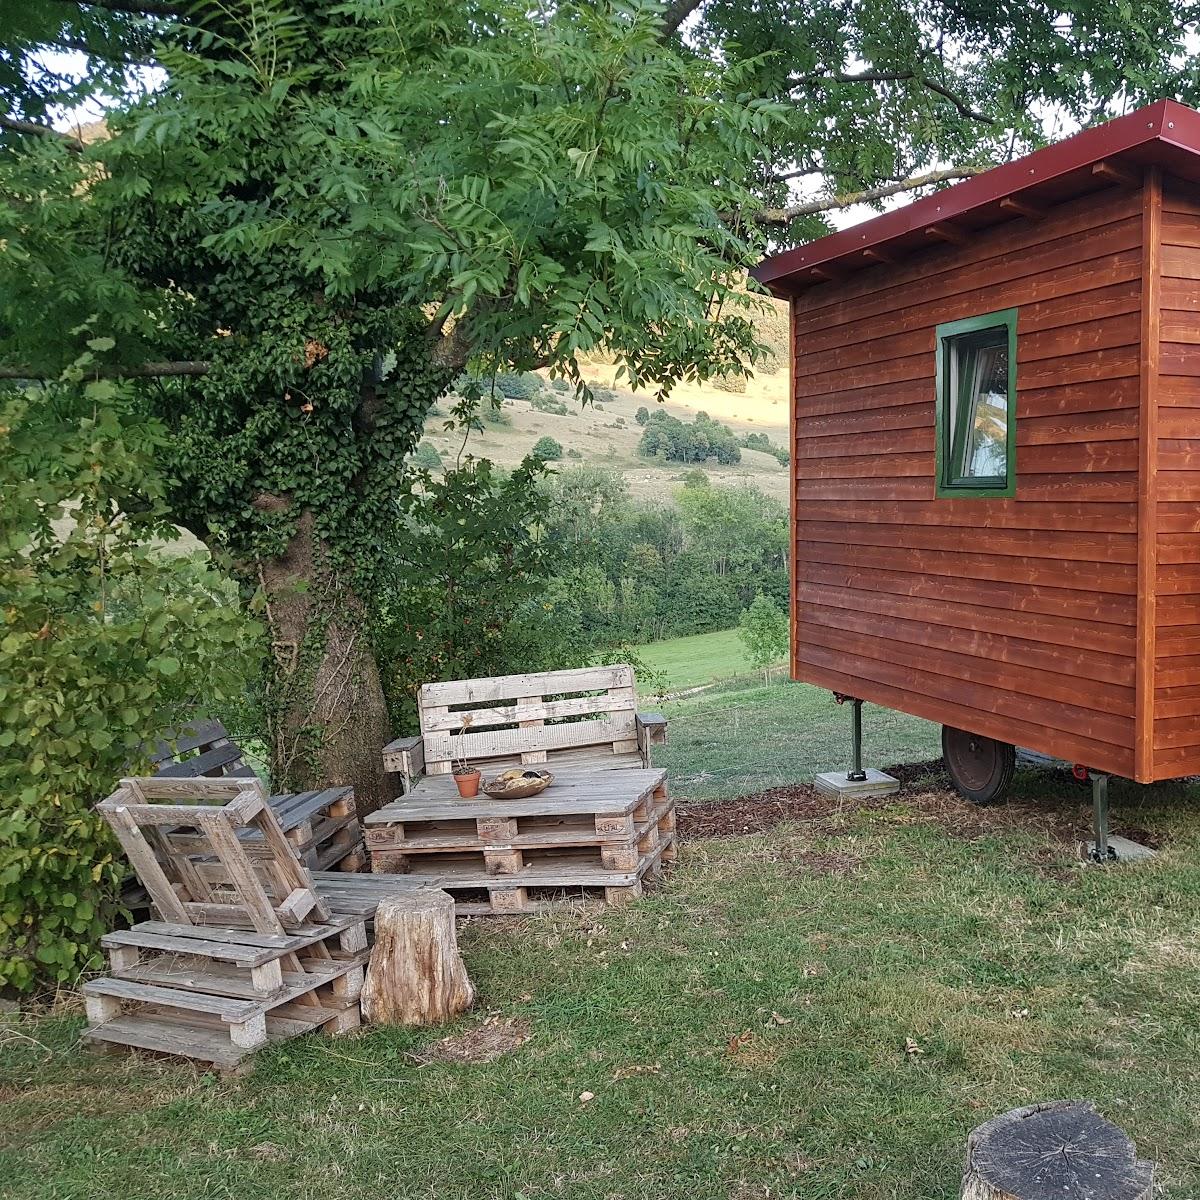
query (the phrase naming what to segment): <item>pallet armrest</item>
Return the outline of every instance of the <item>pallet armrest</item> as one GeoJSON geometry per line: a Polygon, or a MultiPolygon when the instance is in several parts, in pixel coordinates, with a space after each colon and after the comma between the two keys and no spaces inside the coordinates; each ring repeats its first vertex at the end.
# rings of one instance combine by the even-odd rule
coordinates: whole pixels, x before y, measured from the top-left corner
{"type": "Polygon", "coordinates": [[[636,713],[635,718],[638,748],[644,765],[648,767],[652,765],[652,746],[656,744],[665,744],[667,740],[667,722],[665,717],[658,713],[636,713]]]}
{"type": "Polygon", "coordinates": [[[424,740],[422,734],[396,739],[383,747],[384,770],[401,773],[402,777],[406,794],[411,789],[413,781],[424,773],[425,766],[424,753],[424,740]]]}
{"type": "Polygon", "coordinates": [[[650,712],[636,714],[636,718],[639,734],[644,731],[653,744],[665,744],[667,739],[667,720],[662,714],[650,712]]]}

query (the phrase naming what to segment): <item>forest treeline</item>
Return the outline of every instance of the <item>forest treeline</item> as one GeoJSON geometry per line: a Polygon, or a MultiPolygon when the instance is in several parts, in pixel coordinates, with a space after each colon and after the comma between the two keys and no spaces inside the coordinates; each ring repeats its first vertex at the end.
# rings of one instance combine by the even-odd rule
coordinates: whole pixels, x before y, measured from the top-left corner
{"type": "Polygon", "coordinates": [[[414,690],[424,681],[570,666],[605,657],[628,657],[630,644],[730,628],[761,592],[787,609],[786,506],[753,486],[715,487],[700,468],[683,474],[672,497],[652,501],[633,499],[621,473],[592,465],[554,471],[533,456],[509,475],[485,460],[470,460],[442,475],[429,472],[407,498],[403,559],[395,564],[387,601],[380,615],[379,656],[393,718],[401,728],[412,724],[414,690]]]}

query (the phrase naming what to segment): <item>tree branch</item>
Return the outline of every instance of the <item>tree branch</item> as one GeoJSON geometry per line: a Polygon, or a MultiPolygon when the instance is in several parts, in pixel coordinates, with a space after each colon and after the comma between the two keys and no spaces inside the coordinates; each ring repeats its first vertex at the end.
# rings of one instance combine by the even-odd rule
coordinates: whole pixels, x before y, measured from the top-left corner
{"type": "Polygon", "coordinates": [[[841,73],[813,74],[790,77],[788,81],[789,87],[808,87],[823,83],[838,84],[879,83],[913,81],[949,101],[963,117],[986,124],[996,124],[995,119],[973,108],[961,97],[943,83],[914,71],[896,72],[869,70],[857,73],[841,73]]]}
{"type": "Polygon", "coordinates": [[[921,85],[948,100],[963,117],[982,123],[995,125],[997,120],[972,108],[969,104],[950,89],[937,81],[921,75],[918,80],[921,85]]]}
{"type": "Polygon", "coordinates": [[[701,7],[703,0],[669,0],[662,15],[664,37],[674,35],[691,14],[701,7]]]}
{"type": "Polygon", "coordinates": [[[842,84],[892,82],[911,80],[916,77],[914,72],[891,72],[872,70],[856,73],[822,73],[794,76],[788,79],[788,87],[801,87],[824,83],[837,83],[842,84]]]}
{"type": "Polygon", "coordinates": [[[68,0],[73,3],[82,3],[84,7],[102,8],[108,11],[138,16],[169,18],[176,18],[184,16],[181,5],[169,3],[164,0],[68,0]]]}
{"type": "Polygon", "coordinates": [[[794,170],[772,176],[771,179],[776,182],[783,182],[808,176],[825,174],[827,169],[820,167],[808,167],[794,170]]]}
{"type": "Polygon", "coordinates": [[[778,226],[785,225],[796,218],[849,207],[855,204],[870,202],[946,181],[965,179],[981,173],[987,168],[967,167],[933,170],[921,175],[857,192],[805,202],[784,208],[770,208],[762,210],[752,218],[760,224],[778,226]]]}
{"type": "Polygon", "coordinates": [[[79,154],[84,148],[84,143],[76,136],[56,130],[49,126],[17,119],[0,114],[0,129],[6,129],[23,134],[45,137],[62,141],[68,150],[79,154]]]}
{"type": "MultiPolygon", "coordinates": [[[[206,375],[211,369],[210,364],[196,361],[170,361],[166,362],[149,362],[132,365],[102,366],[84,371],[86,378],[150,378],[206,375]]],[[[0,366],[0,379],[17,380],[56,380],[57,375],[44,373],[28,367],[14,367],[0,366]]]]}

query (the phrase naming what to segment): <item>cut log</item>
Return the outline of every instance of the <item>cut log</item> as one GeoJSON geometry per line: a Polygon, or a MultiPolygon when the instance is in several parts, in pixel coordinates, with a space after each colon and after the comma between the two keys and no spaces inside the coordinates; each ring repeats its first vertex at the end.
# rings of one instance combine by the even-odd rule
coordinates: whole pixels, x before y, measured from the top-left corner
{"type": "Polygon", "coordinates": [[[457,947],[454,900],[449,893],[432,887],[403,891],[380,902],[374,921],[375,939],[361,1000],[364,1019],[378,1025],[428,1025],[447,1021],[471,1005],[475,993],[457,947]]]}
{"type": "Polygon", "coordinates": [[[984,1123],[969,1134],[961,1200],[1152,1200],[1154,1163],[1137,1159],[1135,1144],[1122,1130],[1102,1117],[1089,1101],[1060,1100],[1018,1108],[984,1123]]]}

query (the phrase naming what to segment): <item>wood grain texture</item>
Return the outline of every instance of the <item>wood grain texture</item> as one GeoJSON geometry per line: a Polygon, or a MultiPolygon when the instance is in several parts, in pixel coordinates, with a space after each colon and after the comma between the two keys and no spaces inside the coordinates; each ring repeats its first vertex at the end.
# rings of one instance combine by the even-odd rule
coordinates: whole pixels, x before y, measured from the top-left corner
{"type": "MultiPolygon", "coordinates": [[[[1147,211],[1142,189],[1110,189],[1048,212],[1039,222],[1015,222],[981,233],[959,246],[935,246],[909,260],[810,290],[793,302],[792,672],[796,678],[1104,770],[1132,775],[1137,741],[1140,587],[1152,561],[1138,541],[1154,514],[1142,478],[1147,211]],[[934,326],[949,321],[1017,307],[1017,494],[1011,498],[934,499],[934,326]]],[[[1200,433],[1163,449],[1176,490],[1200,499],[1200,433]]],[[[1163,548],[1174,570],[1194,571],[1200,594],[1200,554],[1176,539],[1163,548]]],[[[1174,322],[1174,353],[1193,344],[1174,322]]],[[[1190,574],[1172,581],[1175,588],[1192,587],[1190,574]]]]}
{"type": "Polygon", "coordinates": [[[1157,479],[1159,464],[1157,388],[1159,381],[1161,295],[1162,176],[1158,167],[1147,170],[1142,190],[1143,212],[1143,244],[1139,429],[1137,650],[1136,663],[1134,778],[1148,783],[1154,776],[1154,665],[1156,625],[1155,610],[1157,563],[1157,479]]]}
{"type": "Polygon", "coordinates": [[[1143,753],[1151,759],[1154,777],[1163,778],[1200,771],[1200,505],[1200,365],[1200,210],[1188,190],[1168,179],[1162,187],[1160,220],[1155,233],[1161,244],[1156,302],[1147,325],[1146,373],[1154,409],[1153,442],[1143,448],[1155,480],[1153,516],[1153,575],[1148,579],[1150,635],[1142,639],[1140,665],[1150,718],[1145,727],[1143,753]]]}

